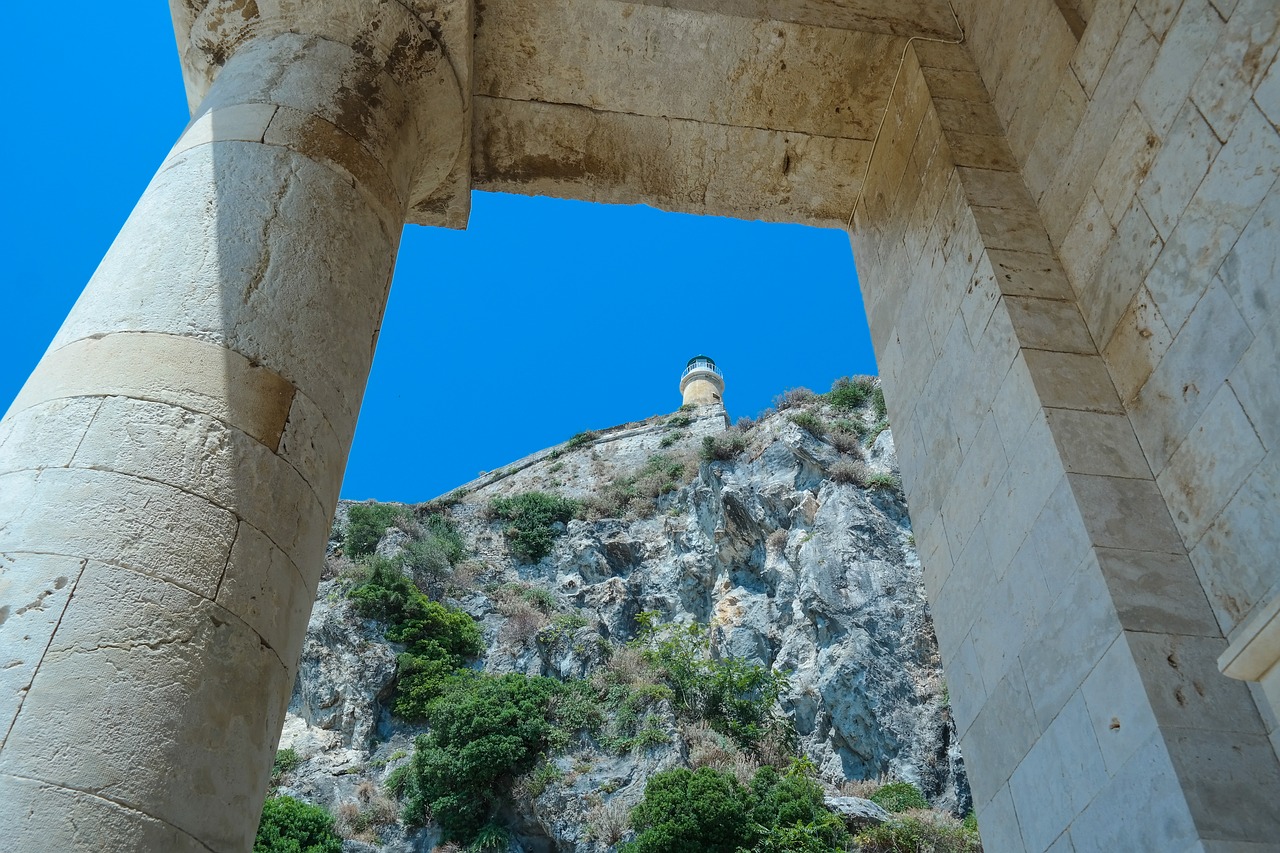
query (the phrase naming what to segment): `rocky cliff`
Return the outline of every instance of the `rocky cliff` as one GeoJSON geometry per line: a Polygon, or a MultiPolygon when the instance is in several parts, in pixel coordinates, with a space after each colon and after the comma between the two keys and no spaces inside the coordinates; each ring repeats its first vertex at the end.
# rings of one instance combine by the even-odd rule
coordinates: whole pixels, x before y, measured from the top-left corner
{"type": "MultiPolygon", "coordinates": [[[[677,766],[712,765],[745,777],[773,751],[796,750],[812,762],[831,795],[868,792],[861,780],[902,779],[918,785],[934,806],[962,815],[970,805],[903,498],[897,486],[892,436],[871,405],[799,394],[783,400],[784,409],[730,429],[720,406],[704,407],[579,437],[485,476],[428,506],[400,508],[377,544],[377,555],[408,572],[429,596],[468,613],[482,629],[485,651],[471,666],[490,672],[587,680],[604,694],[629,666],[644,666],[632,640],[654,625],[700,625],[711,657],[760,665],[787,676],[775,707],[794,727],[793,743],[747,751],[683,712],[667,695],[646,706],[641,730],[626,739],[582,735],[560,747],[503,792],[500,819],[511,832],[512,850],[609,851],[627,835],[626,816],[654,772],[677,766]],[[549,525],[548,553],[533,560],[493,509],[493,501],[533,491],[580,501],[577,517],[549,525]],[[443,515],[461,537],[462,553],[451,561],[423,558],[423,519],[443,515]]],[[[363,617],[348,595],[366,576],[351,557],[346,527],[351,504],[341,506],[281,744],[280,791],[331,808],[351,850],[432,850],[442,837],[436,828],[407,828],[383,783],[410,759],[423,726],[391,714],[399,647],[386,639],[384,623],[363,617]]]]}

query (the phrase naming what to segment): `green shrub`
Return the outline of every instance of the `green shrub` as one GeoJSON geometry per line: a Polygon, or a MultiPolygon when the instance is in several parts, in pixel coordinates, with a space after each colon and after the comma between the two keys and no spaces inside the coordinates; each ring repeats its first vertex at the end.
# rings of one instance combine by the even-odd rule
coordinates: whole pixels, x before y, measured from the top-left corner
{"type": "Polygon", "coordinates": [[[798,759],[782,774],[769,765],[758,769],[751,786],[757,800],[752,815],[754,822],[768,830],[756,849],[766,853],[781,853],[785,851],[801,851],[819,853],[846,849],[850,837],[842,819],[829,811],[824,804],[823,788],[814,779],[815,766],[806,759],[798,759]]]}
{"type": "Polygon", "coordinates": [[[578,515],[583,507],[579,501],[540,492],[528,492],[509,497],[494,498],[489,505],[491,515],[505,522],[503,530],[515,554],[529,562],[537,562],[551,551],[555,539],[559,534],[553,525],[566,523],[578,515]]]}
{"type": "Polygon", "coordinates": [[[704,436],[702,440],[701,459],[708,461],[727,461],[733,459],[746,449],[746,439],[741,433],[735,430],[729,430],[717,436],[704,436]]]}
{"type": "Polygon", "coordinates": [[[293,748],[288,748],[277,751],[273,763],[271,778],[271,785],[277,785],[281,777],[297,768],[302,763],[302,759],[293,748]]]}
{"type": "Polygon", "coordinates": [[[353,505],[348,509],[348,523],[344,538],[344,549],[347,556],[354,559],[372,553],[388,528],[394,525],[396,521],[404,516],[404,510],[400,507],[387,504],[366,503],[353,505]]]}
{"type": "Polygon", "coordinates": [[[265,800],[253,848],[253,853],[341,853],[342,841],[333,829],[334,819],[322,808],[305,803],[290,797],[272,797],[265,800]]]}
{"type": "Polygon", "coordinates": [[[583,709],[572,693],[584,693],[579,683],[562,683],[550,678],[513,674],[494,676],[466,672],[451,678],[447,692],[429,704],[425,718],[431,730],[418,738],[409,772],[398,781],[407,820],[422,824],[430,814],[450,838],[466,844],[476,841],[492,818],[515,777],[532,769],[542,756],[564,739],[562,732],[579,721],[565,718],[583,709]]]}
{"type": "Polygon", "coordinates": [[[599,436],[598,432],[588,430],[573,435],[566,443],[566,449],[572,450],[587,446],[596,440],[599,436]]]}
{"type": "Polygon", "coordinates": [[[671,427],[686,427],[693,423],[693,419],[690,415],[681,413],[673,416],[667,419],[664,424],[671,427]]]}
{"type": "Polygon", "coordinates": [[[866,488],[873,489],[895,491],[901,488],[901,484],[898,478],[893,474],[886,472],[876,472],[868,475],[865,485],[866,488]]]}
{"type": "Polygon", "coordinates": [[[833,386],[832,390],[824,396],[825,400],[835,408],[841,410],[854,410],[863,406],[872,393],[870,389],[858,383],[840,384],[838,379],[837,384],[833,386]]]}
{"type": "Polygon", "coordinates": [[[879,420],[883,420],[887,419],[887,406],[882,387],[877,386],[871,393],[871,397],[876,416],[879,420]]]}
{"type": "Polygon", "coordinates": [[[797,761],[783,774],[766,765],[757,772],[749,787],[740,785],[732,775],[706,767],[691,771],[683,768],[654,775],[648,782],[643,799],[632,812],[631,823],[638,833],[633,843],[619,849],[625,853],[668,853],[672,851],[760,851],[764,853],[829,853],[848,849],[850,837],[841,819],[824,807],[822,787],[812,778],[813,766],[809,762],[797,761]]]}
{"type": "Polygon", "coordinates": [[[487,850],[502,851],[507,850],[510,844],[510,832],[506,828],[494,823],[490,823],[481,828],[468,848],[468,851],[483,851],[487,850]]]}
{"type": "Polygon", "coordinates": [[[929,805],[919,788],[910,782],[902,781],[894,781],[881,786],[870,795],[869,799],[888,811],[897,813],[912,809],[928,809],[929,805]]]}
{"type": "Polygon", "coordinates": [[[465,613],[430,600],[409,581],[393,561],[374,558],[370,580],[351,591],[350,596],[361,615],[387,623],[386,638],[406,646],[397,659],[396,691],[392,706],[393,713],[406,719],[415,720],[423,718],[429,703],[441,693],[447,681],[467,660],[480,654],[484,647],[480,631],[474,620],[465,613]]]}
{"type": "Polygon", "coordinates": [[[820,418],[812,413],[807,411],[800,411],[790,416],[789,420],[793,423],[809,432],[814,436],[820,438],[826,435],[827,429],[825,422],[820,418]]]}
{"type": "Polygon", "coordinates": [[[766,667],[737,658],[715,658],[711,657],[708,631],[696,624],[681,628],[675,627],[649,637],[652,645],[644,651],[644,657],[655,668],[672,691],[677,712],[688,718],[706,721],[717,731],[728,736],[745,749],[756,748],[766,737],[789,738],[791,730],[775,710],[776,699],[787,687],[787,677],[766,667]]]}
{"type": "Polygon", "coordinates": [[[620,847],[620,853],[671,853],[675,851],[703,851],[707,853],[733,853],[754,848],[760,833],[751,820],[753,797],[750,789],[744,788],[732,776],[704,767],[696,771],[680,768],[655,774],[648,780],[643,800],[632,810],[631,823],[638,833],[634,841],[620,847]]]}
{"type": "Polygon", "coordinates": [[[865,422],[859,419],[837,419],[831,425],[832,431],[847,433],[863,438],[867,435],[869,428],[865,422]]]}

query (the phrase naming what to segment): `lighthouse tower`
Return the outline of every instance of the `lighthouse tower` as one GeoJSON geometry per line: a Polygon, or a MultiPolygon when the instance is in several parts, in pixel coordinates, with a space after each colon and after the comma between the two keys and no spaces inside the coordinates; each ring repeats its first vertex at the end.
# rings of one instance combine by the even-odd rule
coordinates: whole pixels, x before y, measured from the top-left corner
{"type": "Polygon", "coordinates": [[[711,358],[705,355],[697,355],[689,360],[682,374],[680,388],[684,405],[704,405],[719,404],[723,402],[724,381],[722,373],[711,358]]]}

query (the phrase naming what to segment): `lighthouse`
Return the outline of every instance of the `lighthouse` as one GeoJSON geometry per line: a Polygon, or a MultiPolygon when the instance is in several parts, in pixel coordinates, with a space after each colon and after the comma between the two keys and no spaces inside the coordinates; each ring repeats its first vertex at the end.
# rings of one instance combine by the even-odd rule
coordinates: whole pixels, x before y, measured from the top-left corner
{"type": "Polygon", "coordinates": [[[705,355],[697,355],[689,360],[681,376],[680,387],[684,405],[701,405],[722,404],[723,400],[724,382],[723,375],[713,359],[705,355]]]}

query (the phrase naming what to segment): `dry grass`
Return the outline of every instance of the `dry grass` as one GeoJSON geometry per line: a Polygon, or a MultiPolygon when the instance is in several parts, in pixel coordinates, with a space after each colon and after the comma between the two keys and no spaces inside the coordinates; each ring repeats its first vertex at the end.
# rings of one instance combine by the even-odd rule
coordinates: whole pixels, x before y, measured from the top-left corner
{"type": "Polygon", "coordinates": [[[870,795],[889,781],[888,777],[882,776],[877,779],[853,780],[845,780],[839,783],[838,789],[840,796],[854,797],[869,799],[870,795]]]}
{"type": "Polygon", "coordinates": [[[828,443],[838,451],[857,460],[863,459],[865,455],[861,440],[856,434],[849,432],[832,430],[827,437],[828,443]]]}
{"type": "Polygon", "coordinates": [[[486,564],[473,560],[465,560],[456,565],[447,581],[449,587],[456,590],[469,590],[474,588],[478,580],[488,572],[489,568],[486,564]]]}
{"type": "Polygon", "coordinates": [[[625,804],[616,799],[601,803],[597,803],[588,811],[587,818],[588,831],[591,839],[612,847],[622,840],[629,828],[629,810],[625,804]]]}
{"type": "Polygon", "coordinates": [[[802,387],[788,389],[774,398],[774,407],[780,411],[814,401],[817,396],[812,390],[802,387]]]}
{"type": "Polygon", "coordinates": [[[602,692],[614,685],[634,686],[657,683],[652,669],[639,650],[628,646],[615,647],[605,664],[593,670],[590,677],[594,688],[602,692]]]}
{"type": "Polygon", "coordinates": [[[832,465],[828,475],[834,482],[853,485],[865,488],[870,480],[870,470],[864,461],[842,458],[832,465]]]}
{"type": "Polygon", "coordinates": [[[355,790],[356,800],[339,803],[335,811],[335,828],[343,838],[372,843],[377,841],[381,830],[396,823],[398,812],[397,803],[385,794],[381,788],[370,780],[361,781],[355,790]]]}
{"type": "Polygon", "coordinates": [[[707,723],[700,721],[683,726],[682,734],[688,747],[689,765],[695,770],[704,767],[731,774],[741,783],[748,784],[762,765],[761,761],[740,749],[728,738],[714,731],[707,723]]]}
{"type": "Polygon", "coordinates": [[[508,618],[499,632],[499,639],[506,643],[525,643],[534,637],[538,631],[550,623],[550,617],[543,610],[526,600],[518,598],[507,598],[499,602],[499,611],[508,618]]]}

